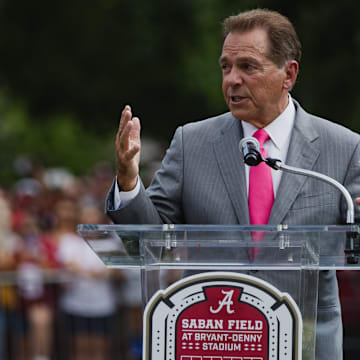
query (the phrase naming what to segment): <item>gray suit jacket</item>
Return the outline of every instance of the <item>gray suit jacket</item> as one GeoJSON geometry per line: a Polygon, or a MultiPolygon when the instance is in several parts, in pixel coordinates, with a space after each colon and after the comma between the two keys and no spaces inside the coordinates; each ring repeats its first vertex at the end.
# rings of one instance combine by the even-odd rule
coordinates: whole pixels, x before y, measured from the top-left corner
{"type": "MultiPolygon", "coordinates": [[[[130,224],[159,224],[163,223],[182,224],[249,224],[249,215],[244,163],[239,151],[238,144],[243,135],[241,123],[229,113],[225,114],[178,128],[164,159],[161,168],[156,174],[151,185],[146,191],[142,184],[140,193],[130,204],[119,210],[113,210],[113,187],[110,191],[106,203],[107,213],[115,223],[130,224]]],[[[360,136],[341,126],[306,113],[295,100],[296,116],[287,157],[286,164],[323,173],[337,180],[349,190],[353,198],[360,195],[360,136]]],[[[278,192],[270,215],[269,224],[307,225],[312,224],[344,224],[345,212],[345,204],[340,193],[328,184],[311,178],[291,174],[283,173],[278,192]]],[[[322,271],[319,278],[319,290],[317,336],[317,359],[331,359],[338,360],[342,358],[342,337],[341,316],[335,271],[322,271]]]]}

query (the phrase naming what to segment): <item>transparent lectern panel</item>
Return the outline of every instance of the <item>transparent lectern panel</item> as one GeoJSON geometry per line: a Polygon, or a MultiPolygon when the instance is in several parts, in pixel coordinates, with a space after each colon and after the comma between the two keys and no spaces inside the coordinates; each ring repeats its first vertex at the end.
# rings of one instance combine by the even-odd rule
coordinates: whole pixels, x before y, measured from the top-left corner
{"type": "Polygon", "coordinates": [[[346,226],[328,226],[326,230],[321,232],[319,247],[320,249],[320,259],[319,268],[323,270],[331,269],[344,270],[360,270],[360,244],[359,225],[348,225],[346,226]]]}
{"type": "Polygon", "coordinates": [[[321,270],[332,269],[343,269],[360,270],[360,246],[359,225],[334,226],[236,226],[198,225],[78,225],[78,231],[107,266],[122,268],[147,266],[151,264],[165,266],[201,266],[206,267],[206,261],[210,262],[209,266],[246,266],[249,262],[250,249],[258,249],[254,263],[259,266],[268,267],[278,266],[295,267],[307,262],[311,264],[319,251],[319,266],[321,270]],[[259,242],[254,242],[258,236],[259,242]],[[235,251],[228,250],[235,247],[235,251]]]}
{"type": "Polygon", "coordinates": [[[92,225],[82,225],[78,226],[78,231],[81,236],[104,263],[108,268],[141,268],[144,260],[140,254],[140,232],[133,229],[130,231],[123,231],[120,229],[117,230],[110,226],[104,225],[92,225]]]}
{"type": "Polygon", "coordinates": [[[165,267],[167,263],[175,261],[171,266],[175,266],[180,262],[183,267],[184,261],[190,266],[200,262],[204,267],[207,259],[213,264],[214,260],[230,265],[235,263],[239,266],[245,266],[249,261],[249,249],[258,248],[258,254],[255,259],[258,265],[267,266],[274,266],[274,262],[281,266],[295,266],[308,257],[309,261],[319,252],[320,269],[360,270],[360,231],[358,225],[298,226],[251,226],[185,225],[78,225],[78,231],[107,266],[123,268],[130,267],[141,267],[145,265],[145,259],[141,249],[146,249],[146,264],[157,263],[165,267]],[[183,252],[185,247],[191,248],[192,252],[186,251],[186,261],[183,252]],[[302,253],[301,246],[306,241],[306,253],[302,253]],[[260,234],[260,242],[254,242],[256,234],[260,234]],[[228,249],[234,246],[237,250],[233,253],[228,249]],[[170,258],[168,251],[169,245],[173,253],[170,258]],[[175,252],[173,244],[179,244],[175,252]],[[139,244],[144,242],[144,246],[139,244]]]}
{"type": "Polygon", "coordinates": [[[164,291],[172,284],[179,280],[185,280],[193,275],[201,273],[205,275],[213,272],[240,273],[260,279],[271,285],[285,294],[290,295],[299,308],[302,315],[303,327],[302,333],[303,343],[303,358],[309,360],[314,358],[316,323],[318,277],[320,233],[316,231],[274,231],[273,227],[269,231],[259,230],[255,227],[238,229],[227,227],[226,230],[217,228],[200,230],[191,228],[184,229],[176,228],[168,230],[164,236],[157,238],[145,233],[142,241],[144,266],[143,271],[143,292],[144,306],[160,290],[164,291]],[[254,243],[254,239],[262,240],[254,243]]]}
{"type": "Polygon", "coordinates": [[[177,228],[167,232],[162,238],[146,233],[142,241],[142,252],[144,267],[148,280],[144,296],[146,301],[159,289],[165,288],[172,281],[199,273],[215,271],[229,271],[250,274],[269,282],[281,290],[290,294],[301,308],[301,295],[307,292],[312,292],[313,287],[308,288],[308,284],[317,284],[316,272],[319,264],[319,255],[320,233],[316,231],[305,232],[301,231],[292,232],[284,231],[265,231],[251,227],[251,231],[243,227],[241,232],[237,229],[227,227],[226,231],[218,228],[201,230],[190,228],[185,230],[177,228]],[[257,243],[253,239],[262,240],[257,243]],[[154,280],[157,276],[159,280],[154,280]]]}
{"type": "Polygon", "coordinates": [[[335,226],[246,226],[186,225],[80,225],[77,230],[108,267],[117,268],[141,268],[142,284],[142,295],[144,306],[154,294],[165,294],[170,285],[177,281],[175,288],[187,281],[191,275],[216,272],[236,274],[244,274],[264,281],[283,293],[289,294],[300,310],[303,324],[302,337],[302,359],[314,360],[315,346],[316,320],[319,270],[339,269],[352,270],[360,270],[359,258],[360,252],[359,229],[358,225],[335,226]]]}
{"type": "Polygon", "coordinates": [[[292,233],[282,232],[270,232],[254,230],[250,231],[246,230],[240,231],[236,230],[220,231],[194,231],[190,230],[183,231],[179,230],[169,231],[157,237],[147,233],[142,240],[144,266],[158,266],[172,268],[179,267],[183,269],[214,270],[238,269],[242,270],[248,268],[269,269],[300,268],[306,265],[318,265],[319,247],[318,248],[320,238],[318,232],[304,234],[303,232],[292,233]]]}

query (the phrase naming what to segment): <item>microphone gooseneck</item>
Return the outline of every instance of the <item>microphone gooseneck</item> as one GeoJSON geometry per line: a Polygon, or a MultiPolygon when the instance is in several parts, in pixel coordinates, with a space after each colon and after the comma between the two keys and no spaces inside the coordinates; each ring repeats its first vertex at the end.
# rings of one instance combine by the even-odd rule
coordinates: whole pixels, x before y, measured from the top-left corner
{"type": "Polygon", "coordinates": [[[256,138],[252,137],[246,137],[241,140],[239,144],[239,148],[244,157],[244,161],[247,165],[251,166],[255,166],[264,161],[267,165],[276,170],[281,170],[285,172],[306,176],[307,176],[321,180],[335,187],[342,193],[345,198],[347,205],[347,218],[346,222],[349,224],[354,224],[354,205],[351,196],[345,187],[337,181],[326,175],[320,173],[305,169],[298,168],[290,166],[284,164],[278,159],[268,158],[264,159],[260,152],[260,146],[259,142],[256,138]]]}
{"type": "Polygon", "coordinates": [[[343,195],[346,201],[347,205],[347,218],[346,222],[349,224],[354,224],[354,205],[351,196],[346,188],[341,184],[337,181],[326,175],[306,169],[302,169],[290,166],[284,164],[278,159],[266,158],[268,159],[264,159],[265,163],[271,167],[276,170],[281,170],[285,172],[301,175],[307,176],[321,180],[331,185],[340,191],[343,195]]]}
{"type": "MultiPolygon", "coordinates": [[[[241,140],[239,144],[240,150],[244,157],[244,162],[250,166],[255,166],[264,161],[267,165],[276,170],[281,170],[289,173],[312,177],[321,180],[334,187],[341,192],[345,199],[347,204],[347,211],[346,224],[355,224],[354,205],[350,194],[344,186],[334,179],[326,175],[313,171],[294,167],[283,164],[280,159],[267,158],[265,159],[261,156],[259,143],[257,139],[253,137],[246,137],[241,140]]],[[[349,232],[347,235],[346,247],[344,251],[347,255],[347,262],[350,264],[355,264],[359,262],[360,248],[360,232],[349,232]]]]}
{"type": "MultiPolygon", "coordinates": [[[[302,175],[307,176],[321,180],[334,187],[340,191],[344,197],[346,201],[347,205],[347,213],[346,224],[355,224],[354,205],[351,196],[347,189],[341,184],[337,181],[326,175],[316,172],[312,171],[289,166],[281,163],[281,160],[268,158],[263,161],[276,170],[281,170],[290,173],[302,175]]],[[[346,255],[346,260],[348,264],[356,264],[359,262],[360,248],[360,233],[357,231],[348,231],[347,234],[345,247],[344,251],[346,255]]]]}

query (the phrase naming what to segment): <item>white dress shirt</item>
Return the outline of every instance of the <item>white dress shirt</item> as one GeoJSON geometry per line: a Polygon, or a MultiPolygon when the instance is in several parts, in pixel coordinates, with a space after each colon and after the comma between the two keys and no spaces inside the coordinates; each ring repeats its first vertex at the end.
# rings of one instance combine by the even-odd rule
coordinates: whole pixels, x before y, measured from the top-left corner
{"type": "MultiPolygon", "coordinates": [[[[286,108],[277,118],[264,128],[269,135],[270,139],[264,143],[264,149],[266,152],[268,157],[279,159],[284,163],[285,163],[289,145],[291,133],[294,125],[295,115],[295,107],[290,95],[289,97],[289,102],[286,108]]],[[[274,192],[274,197],[276,197],[277,191],[282,175],[282,171],[271,169],[274,192]]],[[[244,137],[252,136],[259,129],[251,124],[241,120],[244,134],[244,137]]],[[[247,193],[249,188],[249,180],[250,166],[245,165],[246,175],[247,193]]]]}
{"type": "MultiPolygon", "coordinates": [[[[270,139],[264,143],[264,148],[268,156],[269,157],[279,159],[283,162],[285,162],[289,145],[291,132],[293,128],[295,117],[295,107],[289,94],[289,102],[285,110],[277,118],[264,128],[270,137],[270,139]]],[[[140,182],[138,177],[137,185],[133,190],[126,192],[120,191],[116,181],[115,183],[114,200],[114,208],[117,209],[124,206],[129,202],[136,197],[140,190],[140,182]]],[[[277,190],[281,179],[282,171],[271,169],[274,189],[274,197],[276,197],[277,190]]],[[[251,124],[241,120],[244,134],[244,137],[252,136],[258,129],[251,124]]],[[[249,177],[250,167],[245,164],[246,172],[247,193],[249,186],[249,177]]]]}

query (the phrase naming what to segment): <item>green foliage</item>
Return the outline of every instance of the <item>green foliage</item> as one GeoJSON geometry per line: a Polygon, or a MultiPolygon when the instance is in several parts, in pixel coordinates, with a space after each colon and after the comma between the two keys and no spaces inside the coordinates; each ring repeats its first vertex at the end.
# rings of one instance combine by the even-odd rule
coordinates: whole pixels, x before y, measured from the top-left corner
{"type": "Polygon", "coordinates": [[[106,137],[99,137],[85,130],[82,125],[69,115],[55,115],[35,121],[29,116],[24,105],[19,103],[15,104],[8,104],[5,96],[0,96],[0,141],[2,145],[2,150],[0,154],[0,182],[2,186],[10,185],[16,176],[13,166],[17,156],[22,155],[41,161],[46,167],[66,167],[72,170],[76,174],[85,174],[97,161],[106,160],[112,161],[114,149],[113,148],[113,140],[106,137]]]}
{"type": "Polygon", "coordinates": [[[131,2],[127,1],[95,0],[90,3],[84,0],[70,1],[53,1],[37,0],[30,2],[23,0],[2,0],[2,8],[0,12],[0,47],[7,56],[0,57],[0,78],[13,94],[25,100],[34,120],[59,112],[75,114],[78,120],[95,132],[112,132],[120,110],[127,103],[132,104],[137,115],[141,116],[144,133],[160,138],[169,138],[177,125],[226,110],[221,91],[218,59],[221,49],[221,23],[225,16],[253,6],[257,2],[248,0],[243,2],[206,0],[177,0],[170,3],[164,0],[131,2]]]}
{"type": "Polygon", "coordinates": [[[155,1],[98,0],[90,1],[0,0],[0,89],[7,89],[7,108],[1,110],[2,165],[2,178],[12,171],[4,169],[6,162],[8,167],[17,153],[26,152],[38,157],[47,164],[61,164],[82,172],[94,159],[112,157],[112,146],[120,112],[125,104],[132,104],[135,114],[141,118],[143,134],[168,140],[178,125],[210,116],[227,110],[221,92],[221,75],[218,64],[222,44],[221,23],[225,17],[246,9],[265,7],[277,10],[288,16],[295,25],[303,45],[303,58],[300,68],[300,75],[293,94],[308,111],[334,120],[359,131],[360,127],[358,119],[360,112],[356,79],[359,79],[360,31],[358,24],[359,2],[345,0],[340,4],[320,0],[316,2],[306,0],[296,3],[283,0],[193,0],[155,1]]]}

